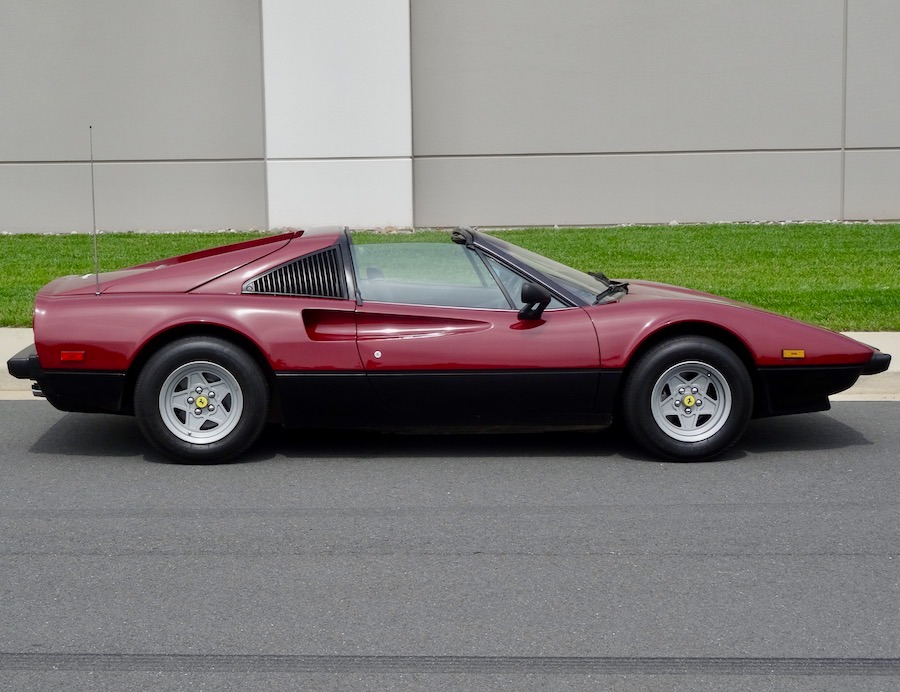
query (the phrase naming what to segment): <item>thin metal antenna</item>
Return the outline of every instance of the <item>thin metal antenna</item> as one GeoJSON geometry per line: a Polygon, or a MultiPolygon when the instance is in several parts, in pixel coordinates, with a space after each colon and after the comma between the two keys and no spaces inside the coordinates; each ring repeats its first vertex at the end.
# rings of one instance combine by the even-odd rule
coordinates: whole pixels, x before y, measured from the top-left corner
{"type": "Polygon", "coordinates": [[[99,277],[99,265],[97,239],[97,230],[94,177],[93,137],[92,136],[92,125],[89,126],[90,142],[90,160],[91,182],[92,211],[93,229],[93,248],[95,276],[95,293],[98,298],[100,294],[99,277]]]}

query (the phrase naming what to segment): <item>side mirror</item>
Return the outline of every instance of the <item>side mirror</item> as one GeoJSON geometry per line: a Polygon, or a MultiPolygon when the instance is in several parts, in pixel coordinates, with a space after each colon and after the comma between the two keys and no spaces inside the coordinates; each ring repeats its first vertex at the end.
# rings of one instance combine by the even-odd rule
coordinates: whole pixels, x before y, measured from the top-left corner
{"type": "Polygon", "coordinates": [[[525,304],[518,313],[519,320],[538,320],[549,303],[552,297],[549,291],[545,288],[541,286],[526,282],[522,285],[521,294],[521,300],[525,304]]]}

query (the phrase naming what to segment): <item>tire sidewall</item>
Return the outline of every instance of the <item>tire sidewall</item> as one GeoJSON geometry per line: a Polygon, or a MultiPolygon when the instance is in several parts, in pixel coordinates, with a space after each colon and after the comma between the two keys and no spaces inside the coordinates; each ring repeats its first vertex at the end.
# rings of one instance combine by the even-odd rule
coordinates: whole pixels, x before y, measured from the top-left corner
{"type": "Polygon", "coordinates": [[[636,442],[656,455],[675,461],[697,461],[709,459],[720,454],[736,443],[745,430],[753,409],[753,386],[746,367],[733,351],[721,343],[710,338],[699,337],[679,337],[656,345],[639,358],[625,383],[622,409],[627,429],[636,442]],[[709,437],[693,442],[682,441],[669,436],[654,419],[651,401],[654,386],[665,371],[677,364],[686,361],[698,361],[712,366],[722,374],[731,390],[731,409],[723,426],[709,437]]]}
{"type": "Polygon", "coordinates": [[[137,420],[144,435],[160,452],[180,463],[212,463],[230,460],[242,453],[257,439],[268,418],[269,398],[267,381],[256,362],[241,348],[225,340],[211,337],[192,337],[168,344],[150,358],[142,369],[136,382],[134,403],[137,420]],[[235,379],[241,389],[243,405],[239,421],[225,437],[214,442],[197,444],[182,440],[172,433],[163,420],[159,407],[160,392],[167,378],[181,366],[196,361],[209,361],[228,371],[235,379]]]}

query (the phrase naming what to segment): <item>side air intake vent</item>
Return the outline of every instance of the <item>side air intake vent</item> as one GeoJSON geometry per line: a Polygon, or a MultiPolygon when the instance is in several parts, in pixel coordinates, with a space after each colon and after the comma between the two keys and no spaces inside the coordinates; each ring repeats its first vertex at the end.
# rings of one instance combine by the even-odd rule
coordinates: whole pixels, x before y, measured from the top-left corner
{"type": "Polygon", "coordinates": [[[333,298],[347,298],[346,285],[337,248],[332,247],[328,249],[306,256],[276,268],[244,284],[243,293],[307,296],[333,298]]]}

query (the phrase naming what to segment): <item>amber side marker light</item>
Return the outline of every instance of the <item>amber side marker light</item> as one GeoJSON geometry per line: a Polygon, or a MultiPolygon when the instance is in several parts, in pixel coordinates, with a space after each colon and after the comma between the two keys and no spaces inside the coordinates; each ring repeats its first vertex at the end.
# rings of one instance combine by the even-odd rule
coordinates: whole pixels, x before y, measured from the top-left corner
{"type": "Polygon", "coordinates": [[[782,358],[787,359],[801,359],[805,358],[805,350],[801,349],[784,349],[782,352],[782,358]]]}

